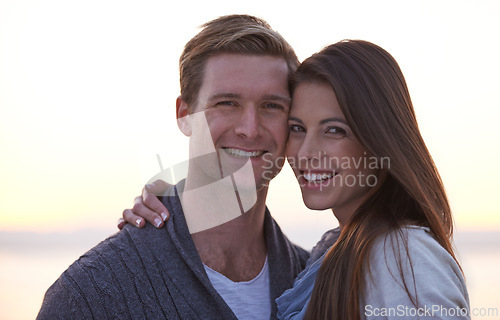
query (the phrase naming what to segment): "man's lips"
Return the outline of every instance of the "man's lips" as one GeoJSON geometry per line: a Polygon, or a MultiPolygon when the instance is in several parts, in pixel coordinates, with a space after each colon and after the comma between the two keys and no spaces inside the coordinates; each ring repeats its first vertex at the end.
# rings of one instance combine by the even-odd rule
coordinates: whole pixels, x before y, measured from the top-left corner
{"type": "Polygon", "coordinates": [[[222,147],[222,151],[223,150],[230,155],[235,157],[242,158],[254,158],[262,156],[262,155],[268,151],[265,150],[251,150],[247,149],[247,150],[239,148],[229,147],[222,147]]]}

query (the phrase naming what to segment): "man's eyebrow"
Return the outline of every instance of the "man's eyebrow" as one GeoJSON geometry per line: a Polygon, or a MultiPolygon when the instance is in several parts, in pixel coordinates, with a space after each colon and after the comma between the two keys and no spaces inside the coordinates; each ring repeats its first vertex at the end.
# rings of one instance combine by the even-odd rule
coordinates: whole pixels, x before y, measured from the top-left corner
{"type": "Polygon", "coordinates": [[[227,92],[221,92],[223,93],[219,93],[212,95],[209,99],[210,101],[215,100],[222,98],[241,98],[241,95],[233,93],[227,92]]]}
{"type": "MultiPolygon", "coordinates": [[[[261,100],[281,101],[286,104],[290,105],[291,103],[291,98],[277,94],[267,94],[269,95],[264,95],[261,100]]],[[[223,93],[219,93],[212,95],[209,99],[209,101],[211,101],[223,98],[238,99],[243,97],[239,94],[228,92],[221,92],[223,93]]]]}
{"type": "Polygon", "coordinates": [[[276,100],[281,101],[287,104],[291,104],[292,99],[289,97],[284,96],[276,94],[268,94],[270,95],[265,95],[263,96],[263,100],[276,100]]]}

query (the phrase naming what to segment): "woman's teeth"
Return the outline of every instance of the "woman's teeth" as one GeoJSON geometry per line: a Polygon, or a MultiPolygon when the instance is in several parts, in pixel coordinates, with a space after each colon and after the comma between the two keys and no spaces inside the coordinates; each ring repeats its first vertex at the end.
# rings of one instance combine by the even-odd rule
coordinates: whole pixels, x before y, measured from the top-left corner
{"type": "Polygon", "coordinates": [[[249,158],[261,156],[263,153],[264,155],[264,151],[250,151],[250,152],[238,149],[232,148],[223,148],[227,153],[233,156],[237,157],[246,158],[251,157],[249,158]]]}
{"type": "Polygon", "coordinates": [[[304,173],[303,175],[304,179],[310,182],[317,182],[325,180],[327,180],[333,177],[333,173],[321,173],[323,174],[317,173],[304,173]]]}

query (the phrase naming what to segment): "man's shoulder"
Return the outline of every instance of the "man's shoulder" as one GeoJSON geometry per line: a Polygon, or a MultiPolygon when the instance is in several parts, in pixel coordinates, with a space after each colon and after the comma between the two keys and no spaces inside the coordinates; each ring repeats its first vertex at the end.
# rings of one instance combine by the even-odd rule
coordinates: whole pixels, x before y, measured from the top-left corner
{"type": "Polygon", "coordinates": [[[120,313],[119,307],[114,310],[107,310],[106,304],[119,305],[125,305],[127,298],[122,289],[122,284],[127,284],[127,278],[133,277],[132,268],[123,268],[130,261],[135,260],[133,249],[129,245],[126,232],[120,231],[102,241],[82,255],[68,267],[47,291],[37,319],[50,319],[56,317],[64,317],[78,319],[92,318],[98,315],[104,318],[110,313],[120,313]]]}
{"type": "Polygon", "coordinates": [[[167,231],[163,228],[158,230],[152,226],[148,225],[140,229],[130,225],[126,225],[122,230],[108,237],[82,255],[68,267],[65,272],[61,275],[60,279],[67,288],[75,286],[81,287],[80,283],[93,284],[93,287],[89,286],[86,291],[92,291],[92,288],[101,285],[108,286],[115,283],[120,283],[125,284],[132,279],[151,272],[153,268],[151,262],[162,258],[162,256],[167,256],[176,249],[167,236],[167,231]]]}
{"type": "Polygon", "coordinates": [[[128,318],[133,317],[145,318],[154,317],[154,312],[177,312],[173,306],[172,297],[181,297],[182,286],[172,282],[181,266],[181,259],[164,228],[157,229],[149,225],[141,229],[129,226],[105,239],[85,253],[72,264],[67,269],[47,291],[40,313],[40,319],[50,319],[54,315],[58,314],[77,319],[96,318],[108,318],[111,314],[115,318],[128,318]],[[159,303],[158,296],[167,301],[165,306],[159,303]]]}
{"type": "Polygon", "coordinates": [[[147,252],[141,251],[141,247],[149,242],[149,237],[153,232],[150,231],[151,228],[138,229],[132,226],[126,226],[124,229],[108,237],[82,255],[68,267],[62,276],[77,282],[81,280],[98,283],[101,281],[111,282],[118,279],[103,277],[103,275],[110,275],[114,273],[121,274],[120,278],[139,269],[137,266],[133,267],[136,261],[140,261],[147,252]]]}

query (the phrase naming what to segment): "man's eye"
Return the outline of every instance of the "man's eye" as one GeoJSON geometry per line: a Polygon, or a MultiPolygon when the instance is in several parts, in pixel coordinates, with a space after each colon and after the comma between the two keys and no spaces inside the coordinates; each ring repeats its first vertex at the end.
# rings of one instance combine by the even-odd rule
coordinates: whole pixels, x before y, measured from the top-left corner
{"type": "Polygon", "coordinates": [[[236,103],[232,101],[219,101],[221,102],[217,102],[216,105],[227,106],[236,106],[236,103]]]}
{"type": "Polygon", "coordinates": [[[282,110],[285,108],[282,105],[274,103],[268,103],[264,105],[264,108],[269,109],[277,109],[282,110]]]}
{"type": "Polygon", "coordinates": [[[297,125],[290,125],[289,127],[289,131],[292,132],[305,132],[305,128],[301,127],[303,126],[297,125]]]}

